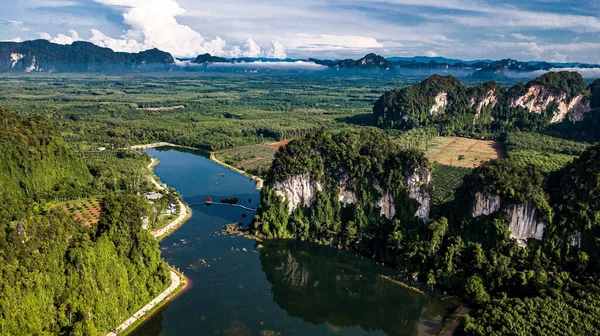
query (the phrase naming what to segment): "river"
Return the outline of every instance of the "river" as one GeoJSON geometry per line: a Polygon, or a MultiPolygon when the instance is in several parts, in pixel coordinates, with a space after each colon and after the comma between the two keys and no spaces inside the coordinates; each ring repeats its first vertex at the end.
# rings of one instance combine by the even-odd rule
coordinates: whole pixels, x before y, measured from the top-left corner
{"type": "MultiPolygon", "coordinates": [[[[191,282],[190,288],[164,307],[133,332],[132,335],[252,335],[263,336],[288,335],[432,335],[439,329],[442,320],[453,308],[453,303],[440,300],[441,294],[436,292],[426,296],[399,286],[379,275],[397,275],[397,271],[378,265],[371,260],[346,252],[333,250],[327,247],[292,241],[276,241],[264,243],[264,248],[258,248],[255,242],[244,238],[221,235],[221,227],[232,222],[249,223],[254,214],[239,208],[201,205],[192,207],[193,215],[190,220],[160,244],[164,259],[184,272],[191,282]]],[[[170,147],[147,150],[160,161],[154,172],[165,183],[179,191],[188,204],[203,202],[208,195],[215,201],[225,198],[238,197],[242,205],[256,209],[260,200],[253,180],[225,168],[211,161],[200,152],[170,147]]]]}

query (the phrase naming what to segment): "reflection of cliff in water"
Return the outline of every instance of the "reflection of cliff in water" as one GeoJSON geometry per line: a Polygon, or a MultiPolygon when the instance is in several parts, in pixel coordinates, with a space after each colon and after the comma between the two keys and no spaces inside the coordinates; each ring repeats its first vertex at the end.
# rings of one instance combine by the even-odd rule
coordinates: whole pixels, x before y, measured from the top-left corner
{"type": "Polygon", "coordinates": [[[376,265],[373,261],[323,247],[290,241],[269,242],[261,251],[260,258],[263,270],[271,284],[275,302],[289,314],[314,324],[328,323],[337,328],[358,326],[367,331],[382,331],[389,335],[434,335],[439,328],[442,319],[450,305],[437,299],[410,291],[377,276],[394,271],[376,265]]]}

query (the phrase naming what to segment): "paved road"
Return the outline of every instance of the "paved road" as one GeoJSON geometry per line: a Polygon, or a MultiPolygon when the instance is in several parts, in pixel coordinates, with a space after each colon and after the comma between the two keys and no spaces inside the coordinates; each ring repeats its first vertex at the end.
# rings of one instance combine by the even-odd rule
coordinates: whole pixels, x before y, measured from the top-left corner
{"type": "MultiPolygon", "coordinates": [[[[180,278],[174,271],[170,270],[171,285],[167,289],[138,311],[129,319],[117,327],[114,331],[107,334],[104,336],[116,336],[118,332],[122,331],[143,317],[153,308],[162,302],[180,286],[181,282],[180,278]]],[[[169,232],[172,229],[176,227],[186,220],[187,214],[187,209],[181,200],[178,200],[180,208],[180,215],[173,221],[161,229],[151,233],[157,239],[158,239],[169,232]]],[[[164,190],[164,187],[159,184],[152,176],[151,180],[159,190],[164,190]]],[[[157,159],[152,158],[152,160],[148,168],[151,169],[157,159]]]]}
{"type": "Polygon", "coordinates": [[[164,300],[180,286],[181,282],[180,278],[174,271],[170,270],[171,285],[163,292],[153,300],[134,314],[134,315],[122,324],[116,328],[115,332],[108,333],[106,336],[116,336],[118,332],[122,331],[134,323],[141,318],[153,308],[164,300]]]}
{"type": "Polygon", "coordinates": [[[179,200],[178,199],[180,210],[180,215],[172,222],[166,226],[159,230],[151,233],[153,236],[158,239],[169,232],[172,229],[176,227],[186,220],[187,214],[187,209],[183,203],[179,200]]]}

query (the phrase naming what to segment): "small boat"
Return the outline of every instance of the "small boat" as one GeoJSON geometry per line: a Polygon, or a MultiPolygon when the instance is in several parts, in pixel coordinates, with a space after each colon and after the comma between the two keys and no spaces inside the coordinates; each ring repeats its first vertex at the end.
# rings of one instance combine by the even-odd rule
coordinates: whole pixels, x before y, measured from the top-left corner
{"type": "Polygon", "coordinates": [[[205,203],[207,204],[211,204],[212,202],[212,200],[210,196],[207,196],[205,199],[205,203]]]}

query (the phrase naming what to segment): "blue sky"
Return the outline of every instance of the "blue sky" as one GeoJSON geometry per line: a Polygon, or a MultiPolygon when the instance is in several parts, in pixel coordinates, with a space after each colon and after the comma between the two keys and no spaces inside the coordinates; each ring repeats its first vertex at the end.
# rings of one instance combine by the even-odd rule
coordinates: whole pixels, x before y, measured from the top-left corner
{"type": "Polygon", "coordinates": [[[179,57],[190,57],[206,52],[222,56],[307,57],[333,58],[356,57],[372,52],[388,56],[441,56],[465,59],[491,59],[512,58],[522,60],[537,60],[600,63],[600,0],[562,1],[558,0],[502,1],[478,0],[330,0],[321,1],[306,0],[0,0],[0,40],[22,40],[45,38],[58,43],[68,44],[75,40],[85,40],[120,51],[135,51],[157,47],[179,57]]]}

